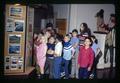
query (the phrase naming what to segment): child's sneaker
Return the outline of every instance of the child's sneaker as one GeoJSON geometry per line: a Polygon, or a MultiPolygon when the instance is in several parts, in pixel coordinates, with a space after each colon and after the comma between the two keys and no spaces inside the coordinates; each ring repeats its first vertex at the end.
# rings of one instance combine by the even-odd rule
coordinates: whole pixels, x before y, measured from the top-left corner
{"type": "Polygon", "coordinates": [[[89,78],[92,79],[94,78],[94,74],[90,74],[89,78]]]}
{"type": "Polygon", "coordinates": [[[60,77],[64,77],[65,76],[65,72],[62,72],[60,77]]]}

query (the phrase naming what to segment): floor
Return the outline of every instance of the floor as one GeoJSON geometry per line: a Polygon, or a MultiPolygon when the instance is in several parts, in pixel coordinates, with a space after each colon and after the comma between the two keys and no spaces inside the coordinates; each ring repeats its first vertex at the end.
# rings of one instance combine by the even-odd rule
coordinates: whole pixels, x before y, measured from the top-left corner
{"type": "MultiPolygon", "coordinates": [[[[115,77],[115,69],[114,67],[111,71],[110,68],[105,68],[107,69],[101,69],[97,70],[97,78],[93,78],[96,79],[114,79],[115,77]]],[[[33,70],[28,76],[26,75],[27,76],[23,75],[19,76],[15,77],[17,76],[11,76],[13,75],[9,76],[5,76],[5,79],[38,79],[37,75],[36,74],[36,70],[33,70]]],[[[44,75],[44,79],[49,79],[48,75],[49,76],[50,75],[45,74],[47,75],[44,75]]],[[[63,79],[65,78],[60,78],[63,79]]]]}

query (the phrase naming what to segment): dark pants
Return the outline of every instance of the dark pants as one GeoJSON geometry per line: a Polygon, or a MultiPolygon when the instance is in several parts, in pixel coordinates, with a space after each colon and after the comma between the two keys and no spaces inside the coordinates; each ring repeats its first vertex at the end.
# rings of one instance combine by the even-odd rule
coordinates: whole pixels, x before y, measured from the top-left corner
{"type": "Polygon", "coordinates": [[[66,78],[69,78],[69,66],[70,60],[66,60],[63,58],[64,67],[65,75],[66,78]]]}
{"type": "Polygon", "coordinates": [[[53,66],[54,62],[53,64],[54,59],[51,59],[54,57],[50,58],[52,57],[48,57],[46,58],[45,71],[46,75],[48,70],[49,78],[52,79],[53,77],[53,66]]]}
{"type": "Polygon", "coordinates": [[[104,62],[107,63],[107,59],[106,58],[108,50],[109,48],[110,54],[110,59],[111,67],[113,67],[113,45],[109,46],[107,44],[105,45],[104,58],[104,62]]]}
{"type": "Polygon", "coordinates": [[[83,78],[81,79],[87,79],[89,75],[89,73],[87,69],[88,68],[81,68],[80,66],[79,71],[79,79],[83,78]]]}
{"type": "Polygon", "coordinates": [[[98,64],[100,57],[101,59],[102,54],[101,50],[98,54],[98,56],[97,54],[95,58],[94,56],[94,63],[93,61],[92,72],[91,70],[92,74],[94,74],[95,78],[97,75],[96,76],[97,64],[98,64]]]}
{"type": "Polygon", "coordinates": [[[54,72],[53,76],[54,74],[54,79],[60,79],[60,75],[61,71],[60,73],[61,65],[62,58],[61,57],[55,57],[54,60],[54,70],[53,70],[54,72]]]}

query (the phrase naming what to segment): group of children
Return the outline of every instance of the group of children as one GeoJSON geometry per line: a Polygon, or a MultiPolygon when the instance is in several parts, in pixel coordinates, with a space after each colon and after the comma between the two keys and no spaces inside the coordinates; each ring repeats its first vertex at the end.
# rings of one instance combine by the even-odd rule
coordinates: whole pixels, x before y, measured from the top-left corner
{"type": "Polygon", "coordinates": [[[89,78],[90,74],[94,74],[95,75],[93,70],[93,64],[95,60],[96,55],[100,52],[99,48],[97,45],[97,41],[95,37],[96,36],[92,36],[90,30],[87,25],[86,23],[82,23],[80,27],[80,31],[81,33],[82,34],[78,35],[78,30],[76,29],[73,30],[71,34],[66,34],[63,38],[61,35],[57,34],[52,35],[51,31],[52,29],[47,30],[43,33],[38,34],[40,35],[35,35],[34,40],[34,49],[36,57],[36,68],[38,77],[43,78],[44,78],[44,75],[46,72],[48,70],[50,80],[51,79],[61,79],[61,75],[62,71],[65,72],[65,77],[63,78],[67,79],[72,78],[81,79],[81,78],[85,79],[89,78]],[[89,72],[92,71],[93,71],[93,72],[89,72]],[[81,43],[82,41],[82,45],[81,43]],[[63,64],[65,65],[62,65],[63,64]]]}

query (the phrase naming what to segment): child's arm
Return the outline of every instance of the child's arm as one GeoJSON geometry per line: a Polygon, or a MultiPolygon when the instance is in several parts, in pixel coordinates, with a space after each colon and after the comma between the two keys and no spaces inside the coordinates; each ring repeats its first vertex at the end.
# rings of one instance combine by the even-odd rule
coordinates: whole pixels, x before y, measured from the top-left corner
{"type": "Polygon", "coordinates": [[[88,71],[90,71],[92,67],[94,59],[94,54],[93,50],[90,50],[89,60],[90,58],[89,63],[88,71]]]}
{"type": "Polygon", "coordinates": [[[80,67],[80,59],[81,53],[81,49],[80,47],[78,58],[78,64],[77,62],[78,66],[78,70],[80,67]]]}
{"type": "Polygon", "coordinates": [[[72,48],[71,53],[72,51],[72,58],[74,56],[75,50],[73,47],[72,48]]]}
{"type": "Polygon", "coordinates": [[[46,45],[43,49],[43,56],[46,56],[47,51],[47,47],[46,45]]]}

